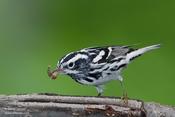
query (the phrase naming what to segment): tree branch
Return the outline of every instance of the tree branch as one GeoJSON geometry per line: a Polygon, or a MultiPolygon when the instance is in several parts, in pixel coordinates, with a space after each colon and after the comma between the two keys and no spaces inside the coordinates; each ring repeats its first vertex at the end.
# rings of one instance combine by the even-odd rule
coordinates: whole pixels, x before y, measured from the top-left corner
{"type": "Polygon", "coordinates": [[[126,117],[166,117],[171,117],[175,116],[175,108],[168,106],[158,105],[160,104],[155,103],[143,102],[139,100],[134,100],[130,99],[129,98],[127,106],[124,102],[124,101],[119,98],[109,97],[90,97],[70,96],[66,96],[47,94],[28,94],[24,95],[0,95],[0,116],[6,117],[17,116],[23,116],[27,117],[34,116],[38,117],[40,116],[45,117],[43,116],[58,117],[68,117],[77,116],[82,117],[86,116],[91,117],[102,117],[111,116],[116,117],[114,116],[121,117],[119,116],[126,117]]]}

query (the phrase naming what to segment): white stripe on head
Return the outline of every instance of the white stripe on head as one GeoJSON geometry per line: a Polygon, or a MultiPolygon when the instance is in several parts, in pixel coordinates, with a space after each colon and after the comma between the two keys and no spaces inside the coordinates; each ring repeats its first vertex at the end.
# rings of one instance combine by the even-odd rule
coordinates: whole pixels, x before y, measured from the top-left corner
{"type": "Polygon", "coordinates": [[[102,59],[102,56],[105,55],[105,51],[101,50],[103,51],[100,51],[99,53],[93,60],[94,63],[100,61],[98,60],[102,59]]]}
{"type": "Polygon", "coordinates": [[[87,59],[89,57],[86,55],[82,54],[78,54],[75,56],[67,62],[66,63],[68,64],[72,62],[74,62],[81,58],[82,59],[87,59]]]}

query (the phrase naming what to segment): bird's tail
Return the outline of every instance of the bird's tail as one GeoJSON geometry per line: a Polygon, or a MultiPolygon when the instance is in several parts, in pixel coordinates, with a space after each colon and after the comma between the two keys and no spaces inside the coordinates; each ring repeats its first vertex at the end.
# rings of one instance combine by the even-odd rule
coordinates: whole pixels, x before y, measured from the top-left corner
{"type": "Polygon", "coordinates": [[[130,61],[138,57],[139,56],[140,56],[144,53],[149,51],[152,50],[160,48],[160,44],[156,44],[156,45],[149,46],[142,48],[136,50],[130,53],[128,53],[126,58],[129,62],[130,61]]]}

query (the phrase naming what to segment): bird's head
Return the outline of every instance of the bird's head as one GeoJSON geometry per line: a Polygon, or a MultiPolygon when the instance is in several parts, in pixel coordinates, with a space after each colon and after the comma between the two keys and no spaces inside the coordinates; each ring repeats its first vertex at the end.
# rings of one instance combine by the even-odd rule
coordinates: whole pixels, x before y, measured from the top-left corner
{"type": "Polygon", "coordinates": [[[57,74],[61,73],[62,74],[66,74],[72,76],[85,74],[88,70],[89,66],[88,62],[89,64],[89,58],[87,54],[86,53],[78,52],[72,52],[74,53],[70,53],[63,57],[58,61],[56,70],[52,71],[51,71],[49,67],[48,71],[48,75],[53,79],[56,79],[57,75],[57,74]]]}

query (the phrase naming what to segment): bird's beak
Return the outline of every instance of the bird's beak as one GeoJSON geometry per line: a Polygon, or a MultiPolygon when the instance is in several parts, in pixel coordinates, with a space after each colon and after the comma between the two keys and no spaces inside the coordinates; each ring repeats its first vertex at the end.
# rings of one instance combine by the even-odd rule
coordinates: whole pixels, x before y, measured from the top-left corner
{"type": "Polygon", "coordinates": [[[58,74],[62,72],[63,72],[63,70],[59,68],[56,69],[52,71],[51,68],[50,64],[48,67],[48,72],[47,70],[48,76],[52,79],[56,79],[58,74]]]}

